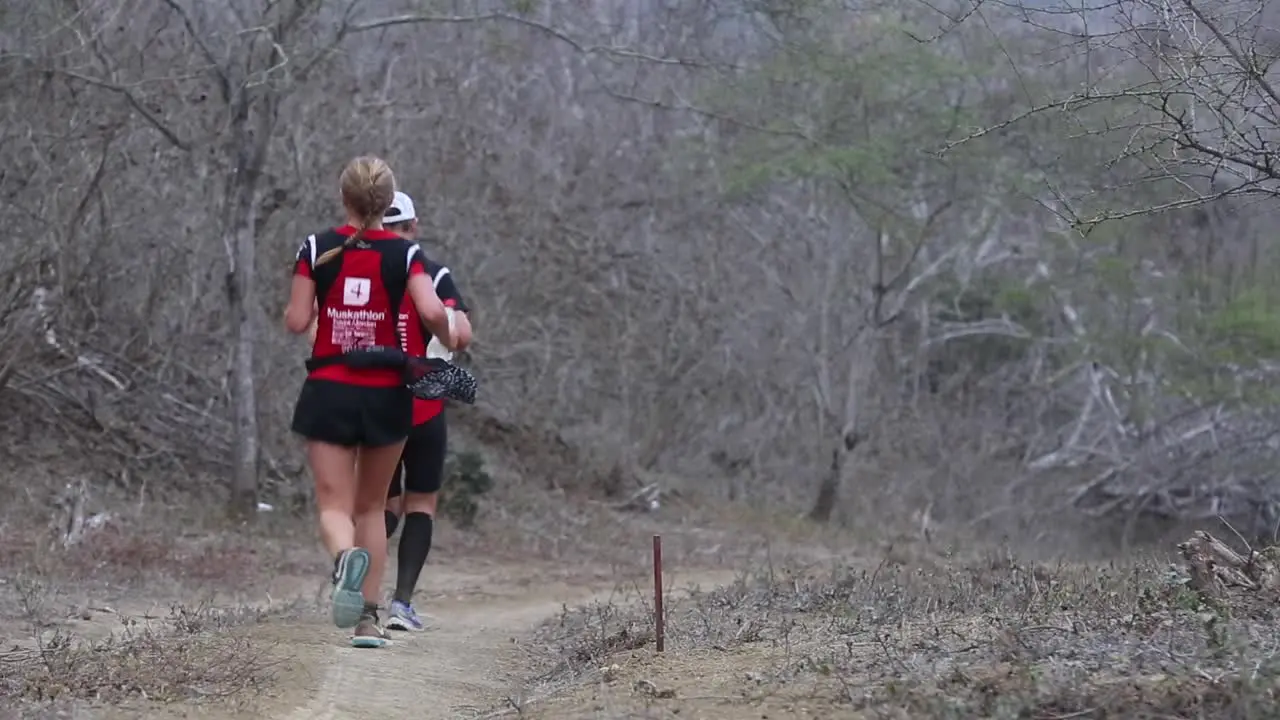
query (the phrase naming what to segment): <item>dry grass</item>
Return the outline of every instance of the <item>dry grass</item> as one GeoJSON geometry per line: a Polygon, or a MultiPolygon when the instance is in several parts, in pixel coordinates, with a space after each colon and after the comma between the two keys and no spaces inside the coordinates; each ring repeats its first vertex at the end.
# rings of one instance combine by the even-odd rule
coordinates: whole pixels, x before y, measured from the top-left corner
{"type": "Polygon", "coordinates": [[[243,707],[271,687],[284,656],[252,635],[253,626],[297,613],[302,603],[289,603],[268,607],[242,606],[227,608],[173,602],[162,616],[134,616],[100,607],[49,606],[50,593],[38,582],[25,577],[14,582],[24,618],[5,622],[24,631],[0,645],[0,717],[85,717],[91,708],[133,708],[148,712],[172,703],[218,705],[225,709],[243,707]]]}
{"type": "MultiPolygon", "coordinates": [[[[575,500],[518,484],[515,469],[494,463],[499,484],[473,533],[442,525],[436,553],[482,558],[470,566],[478,586],[489,582],[484,568],[525,563],[528,572],[503,575],[504,588],[557,581],[581,585],[608,579],[645,577],[649,533],[663,531],[669,568],[681,579],[717,589],[669,594],[667,654],[655,656],[644,580],[628,595],[564,612],[523,643],[537,679],[523,696],[512,695],[507,708],[519,716],[561,719],[645,717],[717,720],[817,716],[835,718],[1274,718],[1280,666],[1271,628],[1277,615],[1274,591],[1207,596],[1191,588],[1185,569],[1152,560],[1107,566],[1031,563],[1004,552],[973,559],[930,555],[898,533],[891,549],[805,524],[735,509],[735,514],[672,506],[655,515],[615,512],[607,502],[575,500]],[[847,553],[850,546],[885,559],[866,563],[847,553]],[[844,561],[814,566],[812,558],[843,553],[844,561]],[[734,578],[724,567],[756,567],[734,578]],[[776,542],[791,548],[786,558],[772,546],[776,542]]],[[[310,518],[266,517],[258,528],[233,528],[155,507],[129,516],[115,506],[119,519],[76,546],[61,548],[41,525],[0,522],[0,717],[76,717],[121,705],[158,713],[165,705],[243,708],[270,687],[280,669],[279,654],[251,632],[256,625],[301,608],[291,603],[265,610],[248,598],[283,575],[322,579],[326,568],[315,542],[310,518]]]]}
{"type": "Polygon", "coordinates": [[[35,705],[66,703],[70,700],[113,705],[138,700],[164,703],[189,700],[243,700],[260,692],[271,683],[277,662],[259,645],[253,644],[241,629],[247,624],[265,621],[269,614],[248,607],[230,611],[175,605],[164,620],[157,623],[126,618],[121,629],[95,641],[57,630],[38,634],[32,646],[15,645],[0,652],[0,692],[8,703],[35,705]]]}
{"type": "Polygon", "coordinates": [[[253,637],[253,626],[301,612],[305,602],[292,599],[267,603],[263,588],[279,587],[279,578],[314,573],[319,586],[324,567],[299,551],[292,534],[277,526],[243,530],[199,521],[153,505],[146,514],[128,515],[116,510],[114,520],[71,547],[63,547],[42,523],[39,514],[9,515],[0,524],[0,541],[7,551],[0,563],[0,717],[51,718],[100,717],[105,708],[132,708],[144,714],[173,703],[211,705],[231,709],[253,701],[272,683],[281,662],[279,653],[253,637]]]}
{"type": "Polygon", "coordinates": [[[667,655],[654,656],[648,608],[599,604],[570,611],[541,629],[534,647],[543,652],[537,692],[548,699],[521,708],[528,717],[796,717],[807,715],[877,718],[1274,718],[1280,682],[1275,598],[1233,593],[1218,601],[1191,589],[1183,568],[1153,561],[1110,567],[1028,564],[1002,553],[973,562],[950,562],[930,569],[886,562],[874,567],[847,565],[803,572],[767,571],[742,577],[725,588],[669,600],[667,655]]]}

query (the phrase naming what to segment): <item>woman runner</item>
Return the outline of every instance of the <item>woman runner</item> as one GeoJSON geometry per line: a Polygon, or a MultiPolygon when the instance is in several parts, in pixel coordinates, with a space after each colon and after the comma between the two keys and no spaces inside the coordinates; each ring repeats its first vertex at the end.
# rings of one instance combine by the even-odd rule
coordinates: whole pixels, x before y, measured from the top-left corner
{"type": "MultiPolygon", "coordinates": [[[[415,397],[412,428],[390,486],[385,514],[386,535],[389,540],[404,518],[398,554],[396,587],[389,610],[387,628],[407,631],[422,631],[426,626],[412,606],[412,597],[431,548],[438,495],[443,480],[447,438],[443,400],[420,400],[415,397]]],[[[466,305],[454,282],[448,268],[428,259],[424,265],[436,292],[448,310],[456,337],[456,349],[463,350],[471,344],[471,331],[466,305]]],[[[383,219],[385,227],[409,241],[415,241],[418,227],[415,209],[411,198],[403,192],[397,192],[383,219]]],[[[401,320],[406,323],[406,351],[413,355],[427,356],[431,335],[420,323],[410,321],[414,310],[407,303],[401,310],[401,320]]]]}
{"type": "Polygon", "coordinates": [[[389,165],[377,157],[358,157],[342,171],[340,183],[347,224],[307,238],[299,249],[285,320],[287,330],[301,335],[316,323],[312,355],[294,413],[291,429],[307,440],[307,457],[314,479],[322,542],[333,557],[332,621],[340,628],[355,628],[351,642],[358,647],[381,647],[387,642],[378,624],[377,597],[387,554],[383,515],[388,487],[412,424],[413,396],[405,386],[398,311],[407,295],[414,311],[447,348],[456,344],[443,303],[435,293],[420,247],[383,228],[382,217],[394,197],[395,181],[389,165]]]}

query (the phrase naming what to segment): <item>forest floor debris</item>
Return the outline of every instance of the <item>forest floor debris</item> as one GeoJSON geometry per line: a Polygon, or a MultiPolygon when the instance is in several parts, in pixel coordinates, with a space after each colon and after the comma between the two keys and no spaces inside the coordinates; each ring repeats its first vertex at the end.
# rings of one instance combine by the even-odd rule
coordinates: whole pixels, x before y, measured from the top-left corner
{"type": "Polygon", "coordinates": [[[1198,533],[1181,546],[1184,563],[1140,562],[1125,566],[1025,564],[1006,554],[930,567],[849,562],[804,570],[771,567],[742,576],[728,585],[668,601],[667,652],[660,656],[653,651],[650,607],[595,604],[565,612],[538,630],[533,661],[543,668],[526,697],[539,699],[522,709],[521,717],[538,718],[923,718],[1136,718],[1211,717],[1247,720],[1273,717],[1280,688],[1280,639],[1274,629],[1279,614],[1272,551],[1238,553],[1208,534],[1198,533]],[[1199,583],[1206,571],[1215,580],[1207,591],[1199,583]]]}
{"type": "MultiPolygon", "coordinates": [[[[1110,565],[1026,562],[1005,551],[970,557],[928,552],[842,552],[840,544],[793,532],[753,537],[741,528],[682,522],[647,513],[618,513],[601,504],[554,508],[507,504],[491,511],[476,533],[445,532],[424,601],[442,624],[434,633],[404,640],[391,649],[431,680],[438,703],[423,717],[654,718],[829,717],[833,718],[1094,717],[1272,717],[1280,686],[1280,645],[1273,628],[1280,612],[1280,549],[1251,552],[1200,531],[1178,546],[1180,562],[1150,560],[1110,565]],[[671,567],[666,654],[655,655],[644,541],[662,531],[671,567]],[[517,536],[539,538],[521,553],[510,541],[517,536]]],[[[354,716],[340,688],[377,685],[381,708],[419,707],[425,689],[390,671],[378,655],[351,655],[322,616],[324,562],[304,520],[265,519],[257,529],[228,533],[184,523],[182,531],[131,519],[128,532],[109,523],[74,545],[0,523],[0,539],[11,552],[0,576],[0,717],[62,718],[175,717],[196,708],[208,718],[354,716]]]]}

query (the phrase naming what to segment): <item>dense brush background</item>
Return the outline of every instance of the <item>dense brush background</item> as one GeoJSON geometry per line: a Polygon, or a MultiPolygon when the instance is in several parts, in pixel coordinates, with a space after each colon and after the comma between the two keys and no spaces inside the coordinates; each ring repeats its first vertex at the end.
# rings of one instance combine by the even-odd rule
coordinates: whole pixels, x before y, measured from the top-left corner
{"type": "Polygon", "coordinates": [[[476,311],[471,366],[484,383],[479,407],[456,412],[458,432],[482,447],[515,447],[530,487],[618,499],[651,482],[704,502],[757,504],[842,523],[905,523],[1044,541],[1136,539],[1165,523],[1224,517],[1255,536],[1275,534],[1274,356],[1280,348],[1274,146],[1280,100],[1268,70],[1279,46],[1270,8],[1255,4],[1119,0],[1083,13],[1050,3],[948,4],[775,0],[369,1],[0,0],[0,423],[16,501],[45,506],[67,478],[81,478],[101,497],[228,500],[236,466],[248,462],[261,500],[303,506],[309,481],[288,424],[307,348],[279,325],[293,256],[303,236],[340,220],[336,176],[354,154],[384,155],[419,208],[428,252],[451,267],[476,311]]]}

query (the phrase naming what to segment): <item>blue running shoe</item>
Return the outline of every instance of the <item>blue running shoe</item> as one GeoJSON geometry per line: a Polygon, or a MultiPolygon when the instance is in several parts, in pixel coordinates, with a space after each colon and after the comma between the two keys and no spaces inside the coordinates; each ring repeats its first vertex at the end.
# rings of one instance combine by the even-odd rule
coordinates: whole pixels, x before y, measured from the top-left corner
{"type": "Polygon", "coordinates": [[[426,624],[410,604],[394,601],[390,605],[388,619],[386,625],[389,629],[412,632],[419,632],[426,629],[426,624]]]}
{"type": "Polygon", "coordinates": [[[365,604],[361,589],[371,563],[370,553],[362,547],[341,551],[336,559],[333,577],[332,608],[332,620],[338,628],[353,628],[361,621],[365,608],[365,604]]]}

